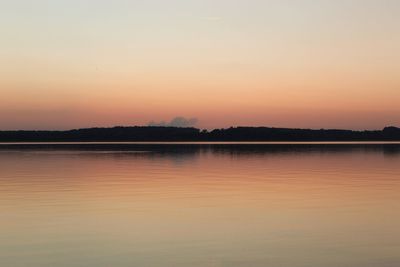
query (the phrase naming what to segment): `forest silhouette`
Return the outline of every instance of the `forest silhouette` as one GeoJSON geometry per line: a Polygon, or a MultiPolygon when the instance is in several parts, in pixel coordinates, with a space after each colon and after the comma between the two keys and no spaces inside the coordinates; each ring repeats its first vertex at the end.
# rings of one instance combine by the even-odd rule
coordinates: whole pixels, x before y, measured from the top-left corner
{"type": "Polygon", "coordinates": [[[251,142],[264,141],[400,141],[400,128],[394,127],[387,127],[382,130],[366,130],[362,131],[323,129],[318,130],[262,127],[234,127],[222,129],[206,130],[202,130],[190,127],[182,128],[177,127],[143,126],[123,127],[122,126],[109,128],[91,128],[62,131],[0,131],[0,142],[112,142],[167,141],[247,141],[251,142]]]}

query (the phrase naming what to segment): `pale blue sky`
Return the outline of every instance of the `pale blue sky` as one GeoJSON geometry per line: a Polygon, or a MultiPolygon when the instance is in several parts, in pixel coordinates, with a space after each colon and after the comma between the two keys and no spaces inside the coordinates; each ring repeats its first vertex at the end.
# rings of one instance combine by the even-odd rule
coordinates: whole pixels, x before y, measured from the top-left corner
{"type": "Polygon", "coordinates": [[[42,1],[0,0],[0,89],[3,96],[0,100],[0,128],[62,128],[122,124],[145,124],[150,120],[167,120],[178,115],[199,118],[201,127],[222,127],[239,124],[304,127],[379,128],[389,124],[400,124],[398,104],[400,100],[400,52],[400,0],[312,0],[240,1],[236,0],[166,1],[103,1],[64,0],[42,1]],[[315,113],[324,114],[325,120],[315,117],[315,113]]]}

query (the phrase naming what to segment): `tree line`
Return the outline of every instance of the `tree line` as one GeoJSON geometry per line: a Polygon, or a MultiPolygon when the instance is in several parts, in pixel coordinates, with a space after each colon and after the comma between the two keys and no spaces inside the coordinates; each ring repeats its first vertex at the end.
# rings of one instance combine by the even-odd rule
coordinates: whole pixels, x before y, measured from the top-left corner
{"type": "Polygon", "coordinates": [[[339,130],[321,129],[317,130],[311,129],[302,129],[259,127],[234,127],[222,129],[215,129],[210,131],[194,128],[162,127],[135,126],[131,127],[92,128],[61,131],[0,131],[0,142],[109,142],[160,141],[247,141],[251,142],[260,141],[400,141],[400,128],[394,127],[387,127],[381,130],[367,131],[339,130]]]}

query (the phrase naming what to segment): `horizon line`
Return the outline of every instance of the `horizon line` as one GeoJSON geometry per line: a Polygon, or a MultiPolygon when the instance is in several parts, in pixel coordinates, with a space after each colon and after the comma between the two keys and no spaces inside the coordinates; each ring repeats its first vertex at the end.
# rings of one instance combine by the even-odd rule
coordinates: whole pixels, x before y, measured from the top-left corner
{"type": "Polygon", "coordinates": [[[203,128],[192,126],[185,127],[179,126],[169,126],[153,125],[155,126],[149,125],[116,125],[114,126],[97,126],[77,128],[61,129],[4,129],[6,130],[0,129],[0,132],[64,132],[81,130],[94,129],[102,129],[125,128],[169,128],[192,129],[197,129],[201,131],[205,131],[210,132],[216,130],[223,130],[235,128],[263,128],[276,129],[299,130],[307,130],[322,131],[320,130],[329,131],[347,131],[360,132],[371,131],[369,132],[378,131],[382,131],[389,128],[395,128],[400,129],[400,127],[392,125],[387,125],[380,129],[360,129],[354,130],[356,129],[334,128],[314,128],[286,127],[264,126],[245,126],[241,125],[217,128],[203,128]]]}

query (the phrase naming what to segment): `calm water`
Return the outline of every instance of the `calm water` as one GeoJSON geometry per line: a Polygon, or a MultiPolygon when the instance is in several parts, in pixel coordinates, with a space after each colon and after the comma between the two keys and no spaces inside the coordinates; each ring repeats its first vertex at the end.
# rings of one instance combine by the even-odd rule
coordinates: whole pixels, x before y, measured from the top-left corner
{"type": "Polygon", "coordinates": [[[156,267],[206,267],[210,266],[245,267],[259,266],[286,267],[400,267],[400,144],[353,144],[243,145],[235,144],[203,145],[121,144],[27,145],[0,145],[0,267],[129,267],[133,266],[156,267]]]}

